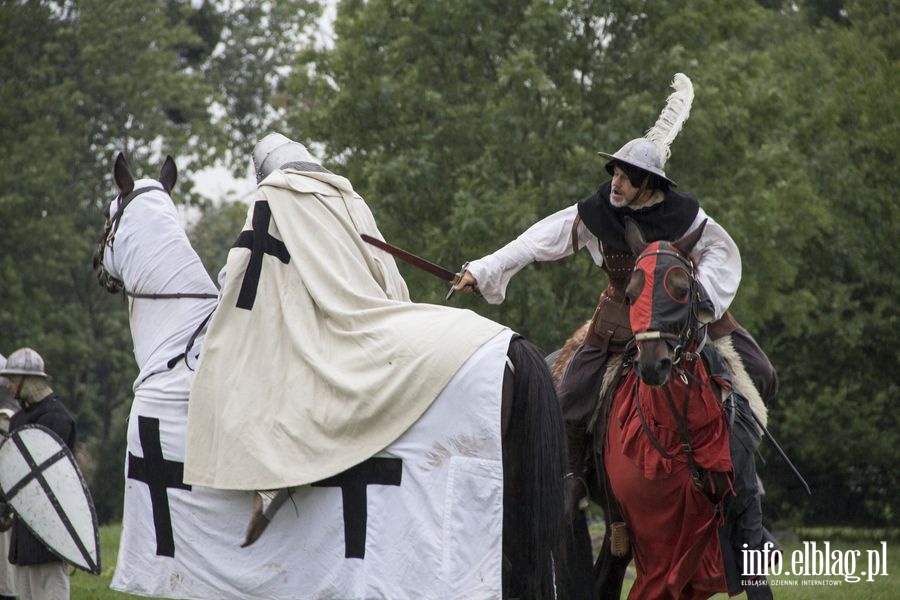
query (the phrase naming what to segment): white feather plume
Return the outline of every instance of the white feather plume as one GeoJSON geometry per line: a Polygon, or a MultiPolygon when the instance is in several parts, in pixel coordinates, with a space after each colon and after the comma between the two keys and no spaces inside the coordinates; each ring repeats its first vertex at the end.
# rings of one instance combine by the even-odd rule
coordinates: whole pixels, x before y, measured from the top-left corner
{"type": "Polygon", "coordinates": [[[682,73],[677,73],[674,77],[671,86],[675,91],[669,95],[665,105],[656,122],[646,133],[644,137],[656,145],[664,164],[669,157],[669,147],[680,131],[684,123],[688,119],[694,95],[692,83],[688,77],[682,73]]]}

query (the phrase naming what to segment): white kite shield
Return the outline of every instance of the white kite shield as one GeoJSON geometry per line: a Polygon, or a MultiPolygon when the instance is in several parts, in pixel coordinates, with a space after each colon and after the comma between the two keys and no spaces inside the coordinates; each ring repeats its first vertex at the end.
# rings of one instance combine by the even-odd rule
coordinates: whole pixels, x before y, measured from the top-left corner
{"type": "Polygon", "coordinates": [[[94,574],[100,574],[99,540],[97,520],[91,496],[72,453],[59,437],[50,430],[40,425],[28,425],[13,432],[0,443],[0,489],[20,520],[54,553],[67,563],[94,574]]]}

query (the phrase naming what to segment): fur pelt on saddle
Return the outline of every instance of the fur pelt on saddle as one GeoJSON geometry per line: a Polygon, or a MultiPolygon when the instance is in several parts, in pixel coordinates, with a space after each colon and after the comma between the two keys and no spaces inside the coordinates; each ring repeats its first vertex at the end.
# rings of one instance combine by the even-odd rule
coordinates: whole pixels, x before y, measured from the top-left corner
{"type": "MultiPolygon", "coordinates": [[[[760,394],[744,366],[739,354],[735,349],[730,337],[726,336],[711,341],[724,362],[731,377],[732,384],[736,393],[747,399],[753,412],[759,419],[763,426],[767,426],[767,420],[768,410],[760,394]]],[[[574,353],[585,340],[591,321],[587,321],[576,330],[565,343],[551,367],[551,373],[554,383],[558,385],[574,353]]],[[[622,355],[618,354],[610,357],[605,369],[599,394],[599,398],[603,398],[611,391],[609,387],[618,385],[622,361],[622,355]]]]}

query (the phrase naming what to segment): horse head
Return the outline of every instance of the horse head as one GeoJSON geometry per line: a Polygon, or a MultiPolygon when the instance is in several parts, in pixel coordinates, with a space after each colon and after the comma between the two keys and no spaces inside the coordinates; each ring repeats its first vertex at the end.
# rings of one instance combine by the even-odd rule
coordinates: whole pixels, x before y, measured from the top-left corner
{"type": "MultiPolygon", "coordinates": [[[[152,186],[142,187],[135,191],[135,179],[132,170],[123,153],[119,152],[115,160],[113,170],[113,178],[119,193],[107,206],[104,212],[106,218],[98,244],[93,256],[93,267],[101,287],[114,294],[122,291],[124,285],[120,275],[112,273],[107,267],[104,259],[107,248],[112,249],[116,234],[124,211],[128,204],[140,194],[159,188],[152,186]]],[[[167,156],[161,168],[158,181],[166,195],[170,195],[177,178],[177,168],[172,157],[167,156]]]]}
{"type": "Polygon", "coordinates": [[[705,292],[696,281],[694,264],[688,255],[703,233],[706,221],[676,242],[658,241],[647,243],[636,223],[626,217],[626,240],[637,259],[625,293],[630,313],[630,322],[637,346],[637,354],[634,360],[635,371],[645,384],[659,386],[666,384],[673,368],[698,341],[699,329],[708,318],[703,300],[705,292]]]}
{"type": "Polygon", "coordinates": [[[186,399],[189,388],[189,373],[186,369],[172,370],[181,356],[186,358],[190,349],[193,361],[202,341],[199,329],[216,306],[218,291],[189,240],[170,193],[177,179],[177,169],[171,156],[165,159],[157,179],[136,179],[123,154],[119,153],[114,162],[113,175],[117,193],[106,209],[104,226],[93,259],[95,272],[102,287],[111,293],[122,292],[128,299],[130,324],[136,361],[141,371],[138,381],[144,391],[186,399]]]}

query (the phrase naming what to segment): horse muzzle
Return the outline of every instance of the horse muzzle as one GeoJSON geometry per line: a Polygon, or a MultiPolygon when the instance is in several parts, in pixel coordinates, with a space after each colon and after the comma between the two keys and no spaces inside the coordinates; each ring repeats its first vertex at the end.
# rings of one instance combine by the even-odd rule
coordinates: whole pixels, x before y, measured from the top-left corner
{"type": "Polygon", "coordinates": [[[641,360],[635,361],[634,366],[635,371],[643,383],[650,386],[658,387],[666,384],[671,374],[673,362],[669,356],[650,360],[641,360]]]}
{"type": "Polygon", "coordinates": [[[672,334],[655,331],[635,333],[635,339],[638,349],[638,353],[634,360],[634,369],[638,376],[644,384],[657,387],[665,385],[670,377],[675,360],[670,343],[676,343],[678,337],[672,334]]]}

